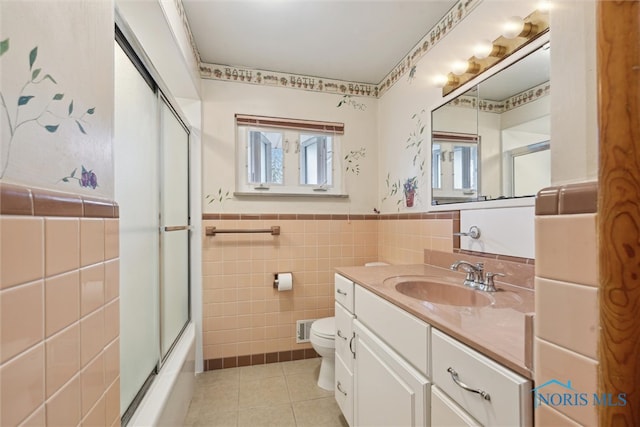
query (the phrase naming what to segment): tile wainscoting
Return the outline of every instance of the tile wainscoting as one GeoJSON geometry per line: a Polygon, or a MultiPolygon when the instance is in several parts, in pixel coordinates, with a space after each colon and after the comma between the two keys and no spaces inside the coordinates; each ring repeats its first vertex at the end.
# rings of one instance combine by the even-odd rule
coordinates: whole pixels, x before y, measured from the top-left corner
{"type": "MultiPolygon", "coordinates": [[[[538,195],[536,206],[536,258],[535,271],[536,305],[534,353],[535,367],[535,383],[540,386],[553,379],[565,383],[570,380],[572,389],[590,393],[596,391],[598,366],[597,343],[599,330],[598,299],[598,258],[596,234],[597,183],[591,182],[544,189],[538,195]]],[[[598,425],[598,420],[596,405],[565,405],[552,407],[544,405],[535,420],[536,425],[543,426],[563,420],[572,425],[598,425]]],[[[552,384],[547,391],[564,393],[566,389],[552,384]]]]}
{"type": "Polygon", "coordinates": [[[2,183],[0,187],[0,396],[0,425],[120,425],[119,344],[119,231],[118,206],[113,202],[76,195],[41,190],[2,183]]]}
{"type": "Polygon", "coordinates": [[[279,225],[282,233],[278,236],[259,234],[221,234],[214,236],[203,235],[203,334],[205,370],[295,360],[317,356],[309,343],[296,344],[296,320],[324,318],[334,315],[334,269],[339,266],[360,265],[373,261],[383,261],[394,264],[409,264],[424,263],[424,249],[452,252],[459,239],[451,237],[453,232],[459,231],[459,211],[433,213],[371,215],[257,214],[203,214],[203,229],[213,225],[219,229],[263,229],[279,225]],[[275,272],[292,272],[294,285],[292,291],[278,292],[272,287],[275,272]]]}

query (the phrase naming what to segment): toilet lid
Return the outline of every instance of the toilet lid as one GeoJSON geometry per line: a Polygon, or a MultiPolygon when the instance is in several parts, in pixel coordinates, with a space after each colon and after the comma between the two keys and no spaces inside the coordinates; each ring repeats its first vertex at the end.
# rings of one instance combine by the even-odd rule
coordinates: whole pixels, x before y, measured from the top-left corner
{"type": "Polygon", "coordinates": [[[333,339],[335,335],[335,317],[329,317],[327,318],[319,319],[313,322],[311,328],[312,332],[319,336],[326,338],[330,338],[333,339]]]}

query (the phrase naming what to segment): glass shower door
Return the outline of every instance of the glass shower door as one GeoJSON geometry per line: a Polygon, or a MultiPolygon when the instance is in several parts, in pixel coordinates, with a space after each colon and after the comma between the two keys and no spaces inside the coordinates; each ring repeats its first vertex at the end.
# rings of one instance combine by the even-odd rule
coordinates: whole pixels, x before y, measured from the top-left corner
{"type": "Polygon", "coordinates": [[[163,360],[189,320],[189,239],[190,235],[189,198],[189,134],[187,130],[163,97],[161,97],[160,117],[161,125],[161,165],[162,171],[161,186],[161,239],[160,324],[161,359],[163,360]]]}

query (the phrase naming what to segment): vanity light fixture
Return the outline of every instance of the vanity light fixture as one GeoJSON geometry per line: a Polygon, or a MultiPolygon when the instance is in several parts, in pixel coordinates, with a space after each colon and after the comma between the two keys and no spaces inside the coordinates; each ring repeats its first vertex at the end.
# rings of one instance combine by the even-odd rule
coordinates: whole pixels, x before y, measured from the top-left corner
{"type": "Polygon", "coordinates": [[[475,58],[480,59],[484,59],[488,57],[501,57],[505,55],[507,50],[505,46],[494,44],[492,41],[485,39],[476,44],[473,52],[475,58]]]}
{"type": "Polygon", "coordinates": [[[468,67],[468,62],[466,61],[457,61],[452,64],[452,65],[451,69],[453,73],[454,74],[458,76],[465,74],[468,67]]]}
{"type": "Polygon", "coordinates": [[[468,73],[471,74],[477,74],[480,70],[480,65],[473,61],[458,61],[453,64],[452,69],[452,73],[457,76],[461,76],[468,73]]]}
{"type": "Polygon", "coordinates": [[[459,81],[456,76],[450,75],[446,75],[440,74],[433,77],[433,83],[436,87],[440,88],[444,88],[445,86],[452,85],[456,85],[460,82],[459,81]]]}
{"type": "Polygon", "coordinates": [[[466,61],[460,61],[450,68],[451,72],[434,80],[434,85],[442,88],[442,95],[445,96],[483,72],[494,66],[521,48],[549,31],[549,18],[548,9],[543,10],[536,10],[524,18],[512,17],[509,21],[507,27],[501,36],[492,41],[484,40],[477,44],[473,51],[474,55],[466,61]]]}
{"type": "Polygon", "coordinates": [[[530,22],[525,22],[521,17],[513,16],[506,21],[503,27],[503,31],[502,35],[507,39],[512,39],[518,37],[523,37],[528,38],[537,33],[538,27],[530,22]]]}

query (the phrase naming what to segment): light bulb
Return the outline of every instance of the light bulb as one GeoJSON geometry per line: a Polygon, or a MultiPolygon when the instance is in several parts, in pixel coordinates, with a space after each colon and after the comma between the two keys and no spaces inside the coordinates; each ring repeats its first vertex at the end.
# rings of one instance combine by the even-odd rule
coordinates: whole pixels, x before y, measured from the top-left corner
{"type": "Polygon", "coordinates": [[[457,61],[452,64],[452,71],[454,75],[460,76],[466,73],[469,66],[468,62],[466,61],[457,61]]]}
{"type": "Polygon", "coordinates": [[[474,56],[478,59],[482,59],[486,58],[491,55],[494,47],[493,42],[485,39],[477,43],[473,50],[474,56]]]}
{"type": "Polygon", "coordinates": [[[508,39],[512,39],[519,36],[522,32],[524,28],[524,22],[522,18],[515,16],[513,16],[506,21],[503,27],[503,31],[502,35],[508,39]]]}
{"type": "Polygon", "coordinates": [[[433,84],[437,87],[442,88],[447,85],[448,81],[449,80],[447,76],[442,74],[440,74],[433,77],[433,84]]]}
{"type": "Polygon", "coordinates": [[[548,13],[553,7],[552,2],[549,0],[540,0],[538,4],[537,9],[542,13],[548,13]]]}

